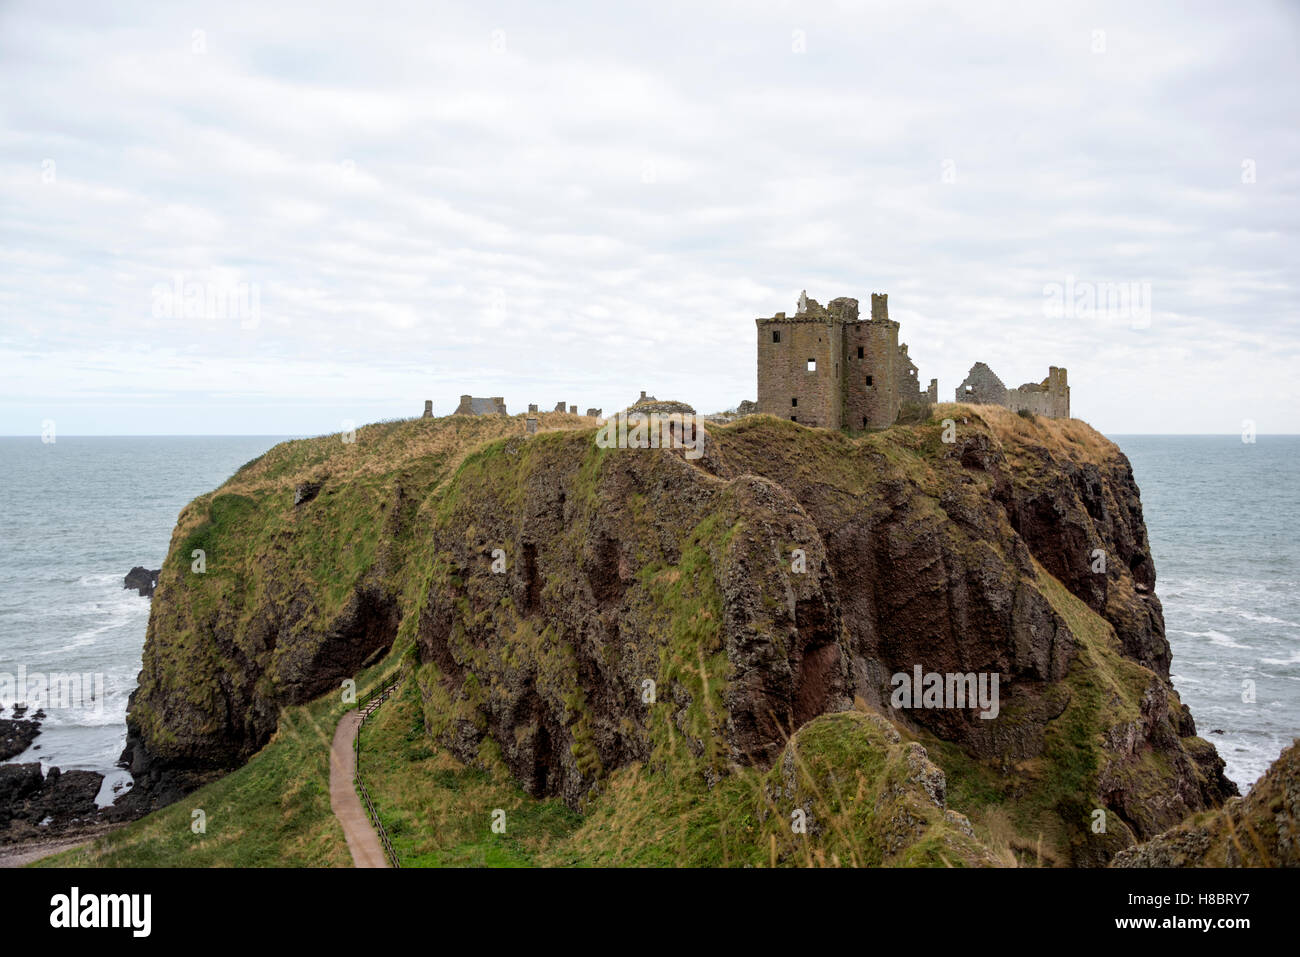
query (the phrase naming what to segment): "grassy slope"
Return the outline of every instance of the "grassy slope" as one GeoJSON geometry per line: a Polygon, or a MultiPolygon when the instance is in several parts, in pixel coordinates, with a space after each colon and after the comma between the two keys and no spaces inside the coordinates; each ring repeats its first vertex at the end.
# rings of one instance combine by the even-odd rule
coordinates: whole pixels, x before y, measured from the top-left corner
{"type": "MultiPolygon", "coordinates": [[[[272,694],[284,643],[269,656],[252,638],[246,624],[267,595],[305,597],[296,609],[298,630],[320,632],[339,616],[358,582],[383,561],[382,574],[406,582],[402,568],[409,539],[387,535],[396,488],[435,491],[460,464],[468,449],[523,430],[520,417],[455,417],[417,419],[363,426],[349,443],[339,434],[282,443],[246,465],[218,489],[182,509],[160,577],[160,593],[148,631],[167,634],[159,671],[146,668],[132,716],[160,754],[176,739],[176,729],[152,711],[151,700],[165,700],[174,717],[191,707],[197,715],[220,712],[220,674],[243,675],[246,661],[257,661],[272,694]],[[293,509],[296,486],[324,479],[324,488],[309,509],[293,509]],[[230,658],[220,658],[210,634],[229,636],[235,642],[230,658]],[[206,570],[201,577],[190,572],[194,550],[206,552],[206,570]]],[[[552,413],[541,418],[543,428],[591,421],[552,413]]],[[[213,729],[198,726],[186,728],[188,736],[201,737],[213,729]]]]}
{"type": "Polygon", "coordinates": [[[351,860],[341,828],[331,810],[328,787],[329,747],[338,719],[345,709],[333,696],[304,707],[285,709],[277,734],[248,764],[182,800],[80,848],[44,859],[37,866],[151,867],[350,866],[351,860]],[[205,814],[206,833],[196,834],[191,830],[196,808],[205,814]]]}
{"type": "MultiPolygon", "coordinates": [[[[787,807],[775,799],[781,771],[700,774],[703,765],[722,773],[717,752],[694,756],[664,707],[650,724],[655,753],[650,763],[609,773],[582,818],[555,801],[536,801],[522,792],[486,748],[479,767],[467,768],[434,747],[423,728],[445,715],[436,699],[436,669],[427,664],[365,732],[367,780],[403,859],[415,864],[646,864],[883,863],[887,855],[867,839],[876,825],[836,796],[820,805],[825,840],[815,848],[791,838],[787,807]],[[490,833],[490,813],[506,810],[506,835],[490,833]],[[433,696],[421,706],[417,686],[433,696]]],[[[303,553],[295,557],[328,615],[374,560],[384,508],[394,481],[422,489],[425,509],[440,512],[453,468],[465,477],[498,464],[501,438],[522,430],[518,419],[458,418],[365,426],[351,446],[332,436],[280,445],[183,511],[167,562],[188,565],[188,548],[201,538],[218,554],[234,542],[249,556],[290,516],[294,485],[328,473],[334,501],[314,519],[313,534],[296,536],[303,553]]],[[[347,864],[347,852],[328,802],[328,745],[341,707],[332,695],[307,706],[285,710],[280,732],[248,765],[175,805],[49,863],[106,865],[347,864]],[[192,835],[189,812],[198,806],[207,812],[207,835],[192,835]]],[[[1054,727],[1050,750],[1011,792],[1005,775],[976,764],[943,742],[926,741],[935,760],[948,770],[950,805],[971,812],[981,838],[996,847],[1008,797],[1016,837],[1043,832],[1049,845],[1064,837],[1051,831],[1062,801],[1080,800],[1097,771],[1087,757],[1105,723],[1127,716],[1144,670],[1119,657],[1107,625],[1043,572],[1040,587],[1074,629],[1094,667],[1071,675],[1071,703],[1054,727]]],[[[642,578],[655,600],[674,610],[660,672],[692,686],[691,737],[712,744],[718,726],[725,662],[711,615],[718,604],[708,556],[734,529],[704,525],[675,569],[646,569],[642,578]]],[[[805,456],[810,476],[828,467],[844,472],[841,450],[881,454],[929,487],[935,479],[927,460],[938,451],[936,421],[951,415],[991,419],[999,432],[1027,432],[1041,443],[1044,431],[1073,454],[1090,457],[1095,434],[1080,423],[1033,422],[983,409],[941,405],[929,424],[855,437],[791,428],[790,453],[805,456]]],[[[900,751],[875,726],[828,715],[804,728],[794,749],[810,770],[844,761],[872,771],[854,791],[887,785],[900,751]]],[[[406,559],[422,550],[414,540],[400,543],[394,563],[405,608],[414,608],[438,572],[436,564],[406,559]]],[[[903,862],[952,863],[955,831],[942,821],[929,821],[932,832],[903,862]]],[[[214,601],[257,588],[244,563],[193,601],[214,601]]],[[[547,415],[541,426],[562,429],[590,424],[574,417],[547,415]]],[[[409,648],[417,616],[406,614],[397,648],[409,648]]],[[[815,789],[816,772],[799,780],[815,789]]]]}
{"type": "MultiPolygon", "coordinates": [[[[178,581],[188,571],[194,547],[207,550],[208,567],[200,588],[174,588],[168,598],[172,616],[181,605],[193,619],[225,615],[233,608],[247,610],[259,586],[257,557],[295,520],[292,507],[295,486],[327,476],[331,479],[310,519],[310,532],[297,525],[292,562],[317,600],[320,621],[336,615],[353,582],[374,564],[393,484],[398,483],[437,492],[472,449],[522,431],[522,418],[515,417],[417,419],[363,426],[349,444],[338,434],[281,443],[247,464],[218,489],[191,502],[180,514],[165,566],[178,581]]],[[[330,808],[328,790],[329,748],[337,721],[347,708],[333,692],[303,706],[284,709],[277,734],[246,765],[178,802],[82,847],[44,859],[38,866],[348,866],[350,859],[343,834],[330,808]],[[193,809],[204,810],[207,830],[202,836],[191,831],[193,809]]],[[[210,644],[188,628],[171,629],[164,656],[184,678],[175,688],[192,701],[217,692],[210,679],[220,663],[208,661],[210,644]]],[[[540,416],[542,430],[588,425],[592,420],[550,412],[540,416]]],[[[428,580],[398,571],[405,599],[416,602],[428,580]]],[[[357,677],[358,693],[364,693],[387,667],[382,661],[357,677]]],[[[416,616],[410,615],[388,661],[410,646],[416,616]]],[[[413,535],[394,542],[393,563],[402,562],[413,535]]]]}

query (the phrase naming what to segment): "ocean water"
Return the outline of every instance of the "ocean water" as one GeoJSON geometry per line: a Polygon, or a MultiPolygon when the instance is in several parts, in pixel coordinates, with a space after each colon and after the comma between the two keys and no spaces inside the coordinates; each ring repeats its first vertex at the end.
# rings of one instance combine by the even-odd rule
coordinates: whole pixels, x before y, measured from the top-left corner
{"type": "Polygon", "coordinates": [[[122,577],[134,566],[161,567],[179,511],[193,498],[216,487],[246,462],[282,440],[274,437],[60,437],[48,445],[36,437],[0,437],[0,707],[0,717],[11,717],[14,698],[31,703],[33,690],[48,687],[56,706],[44,705],[46,717],[32,748],[11,760],[98,771],[107,775],[99,803],[107,803],[131,778],[115,765],[124,745],[126,702],[137,680],[151,601],[123,588],[122,577]],[[50,683],[51,674],[67,676],[61,683],[50,683]],[[28,693],[22,693],[19,680],[25,674],[28,693]]]}
{"type": "Polygon", "coordinates": [[[1244,443],[1239,436],[1114,436],[1114,440],[1130,458],[1140,491],[1172,655],[1171,675],[1176,690],[1192,712],[1199,735],[1214,743],[1226,763],[1226,774],[1245,791],[1300,731],[1300,436],[1258,436],[1254,443],[1244,443]]]}
{"type": "MultiPolygon", "coordinates": [[[[8,717],[14,698],[3,677],[54,673],[103,676],[88,682],[76,707],[49,708],[35,747],[14,759],[106,773],[102,803],[130,778],[114,765],[125,742],[124,710],[139,670],[150,602],[120,585],[131,566],[160,567],[180,508],[226,480],[238,468],[282,439],[271,437],[60,437],[52,444],[25,438],[0,438],[0,703],[8,717]]],[[[1300,437],[1260,436],[1253,445],[1234,437],[1117,436],[1139,483],[1173,657],[1173,683],[1194,714],[1200,734],[1217,744],[1230,777],[1245,790],[1300,729],[1300,437]],[[1253,682],[1254,701],[1243,700],[1244,682],[1253,682]]]]}

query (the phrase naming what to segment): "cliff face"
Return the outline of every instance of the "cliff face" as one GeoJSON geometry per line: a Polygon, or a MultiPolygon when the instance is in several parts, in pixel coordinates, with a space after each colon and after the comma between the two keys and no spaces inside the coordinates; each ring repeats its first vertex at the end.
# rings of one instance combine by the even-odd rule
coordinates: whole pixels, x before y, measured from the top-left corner
{"type": "MultiPolygon", "coordinates": [[[[932,421],[856,438],[759,416],[711,432],[698,462],[668,450],[600,450],[575,417],[543,416],[543,432],[525,440],[521,424],[422,420],[361,430],[354,446],[330,448],[326,439],[281,446],[183,513],[156,592],[141,682],[130,716],[133,754],[144,775],[192,774],[241,762],[274,731],[276,708],[327,692],[394,643],[414,654],[427,734],[466,763],[501,762],[527,792],[593,810],[616,770],[637,767],[706,785],[779,768],[796,729],[837,712],[879,714],[934,763],[942,799],[1017,852],[1040,844],[1053,862],[1096,864],[1235,793],[1212,746],[1200,739],[1168,681],[1169,655],[1136,485],[1124,455],[1081,422],[1029,420],[991,407],[940,406],[932,421]],[[893,676],[921,671],[997,675],[1000,712],[990,721],[969,708],[892,708],[893,676]],[[208,544],[208,572],[188,570],[196,543],[208,544]]],[[[928,840],[969,864],[995,860],[940,800],[929,838],[917,832],[880,859],[899,859],[928,840]]],[[[858,760],[838,746],[806,757],[810,767],[858,760]]],[[[853,725],[808,735],[811,743],[867,733],[853,725]]],[[[768,783],[766,806],[792,801],[790,789],[768,783]]]]}
{"type": "Polygon", "coordinates": [[[364,427],[354,436],[338,435],[283,443],[243,467],[217,491],[197,499],[181,511],[154,595],[139,682],[129,705],[127,746],[123,756],[139,784],[164,803],[248,759],[275,732],[280,708],[333,691],[392,646],[402,614],[397,598],[403,586],[402,555],[413,521],[412,487],[426,493],[446,477],[468,447],[517,430],[517,422],[499,417],[474,417],[364,427]]]}
{"type": "Polygon", "coordinates": [[[1244,798],[1232,798],[1221,808],[1204,812],[1141,845],[1119,852],[1111,864],[1117,867],[1300,867],[1300,830],[1296,823],[1300,818],[1300,742],[1292,742],[1244,798]]]}

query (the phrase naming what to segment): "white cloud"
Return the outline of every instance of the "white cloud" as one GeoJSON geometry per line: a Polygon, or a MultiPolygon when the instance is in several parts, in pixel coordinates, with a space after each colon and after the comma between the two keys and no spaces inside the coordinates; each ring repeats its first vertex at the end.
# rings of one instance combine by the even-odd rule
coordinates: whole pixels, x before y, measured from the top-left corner
{"type": "Polygon", "coordinates": [[[1295,99],[1297,13],[1279,5],[1224,12],[1114,3],[1084,10],[1007,6],[993,13],[952,5],[667,3],[639,12],[593,3],[558,12],[515,3],[401,10],[341,3],[129,5],[10,3],[0,11],[0,348],[0,432],[38,432],[46,408],[58,410],[63,433],[107,431],[326,432],[340,419],[418,414],[425,397],[449,412],[462,392],[506,396],[508,404],[621,406],[642,388],[714,410],[754,395],[754,317],[791,309],[800,288],[821,300],[886,291],[924,380],[936,375],[945,398],[978,358],[1012,383],[1042,378],[1049,363],[1069,367],[1076,413],[1108,432],[1235,431],[1245,415],[1266,431],[1295,431],[1276,393],[1287,392],[1300,339],[1294,317],[1300,147],[1295,99]],[[1150,284],[1151,326],[1045,318],[1042,287],[1065,280],[1150,284]],[[222,289],[256,284],[261,320],[155,318],[150,293],[177,275],[222,289]],[[793,30],[804,30],[807,53],[792,53],[793,30]],[[1093,29],[1105,30],[1105,53],[1093,53],[1093,29]]]}

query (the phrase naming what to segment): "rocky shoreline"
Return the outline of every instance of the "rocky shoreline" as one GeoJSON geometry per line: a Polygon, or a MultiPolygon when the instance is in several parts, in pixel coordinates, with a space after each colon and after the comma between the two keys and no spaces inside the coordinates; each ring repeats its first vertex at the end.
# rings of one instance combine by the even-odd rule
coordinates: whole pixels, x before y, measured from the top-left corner
{"type": "Polygon", "coordinates": [[[34,740],[39,734],[40,721],[35,719],[22,720],[24,710],[19,706],[15,706],[15,719],[0,719],[0,761],[7,761],[32,747],[34,740]]]}
{"type": "Polygon", "coordinates": [[[145,791],[132,788],[121,795],[110,805],[101,808],[96,801],[104,783],[104,775],[94,771],[51,768],[44,772],[39,761],[19,764],[0,764],[0,847],[52,840],[66,840],[134,820],[154,809],[156,805],[145,791]]]}
{"type": "MultiPolygon", "coordinates": [[[[105,775],[89,770],[62,770],[56,766],[44,771],[39,761],[21,763],[0,763],[0,848],[21,844],[38,844],[51,841],[66,842],[80,836],[90,836],[139,817],[160,806],[147,789],[132,788],[119,796],[111,805],[100,808],[96,800],[103,786],[105,775]]],[[[7,761],[41,745],[35,743],[45,713],[39,709],[28,719],[24,705],[14,705],[12,718],[0,718],[0,761],[7,761]]]]}
{"type": "MultiPolygon", "coordinates": [[[[121,794],[109,805],[101,808],[96,802],[106,775],[90,770],[62,770],[56,766],[44,771],[40,762],[0,763],[0,867],[8,863],[17,866],[44,856],[43,849],[52,846],[50,853],[91,838],[144,815],[178,798],[197,782],[185,781],[189,788],[160,785],[157,772],[151,773],[133,760],[136,749],[129,743],[118,764],[125,769],[136,763],[139,774],[133,787],[121,794]]],[[[45,713],[38,709],[28,718],[26,705],[14,704],[11,717],[0,718],[0,762],[8,762],[30,750],[40,750],[36,742],[45,713]]],[[[123,589],[134,589],[141,597],[152,598],[160,572],[136,565],[123,578],[123,589]]]]}

